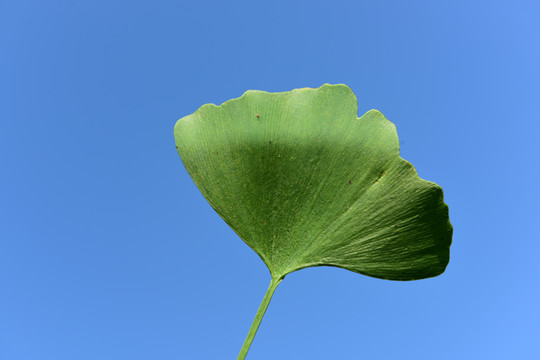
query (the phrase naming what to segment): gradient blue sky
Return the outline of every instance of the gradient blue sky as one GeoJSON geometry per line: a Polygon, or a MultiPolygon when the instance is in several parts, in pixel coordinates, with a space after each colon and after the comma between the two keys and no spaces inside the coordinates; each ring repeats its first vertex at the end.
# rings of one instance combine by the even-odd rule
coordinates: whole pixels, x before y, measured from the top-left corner
{"type": "Polygon", "coordinates": [[[403,157],[413,163],[422,177],[442,185],[455,231],[450,265],[441,277],[415,282],[394,282],[374,279],[335,268],[308,269],[289,275],[278,288],[250,352],[249,359],[540,359],[539,167],[540,93],[540,4],[536,1],[151,1],[0,1],[0,360],[235,359],[270,278],[265,266],[208,205],[186,172],[174,148],[173,127],[176,121],[206,103],[220,103],[251,89],[279,91],[339,82],[349,85],[359,98],[359,114],[376,107],[397,126],[403,157]]]}

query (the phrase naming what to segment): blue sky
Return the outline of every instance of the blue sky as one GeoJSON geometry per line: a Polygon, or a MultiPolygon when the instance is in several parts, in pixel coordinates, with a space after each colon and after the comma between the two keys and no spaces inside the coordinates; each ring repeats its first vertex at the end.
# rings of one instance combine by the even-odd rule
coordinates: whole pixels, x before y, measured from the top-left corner
{"type": "Polygon", "coordinates": [[[280,91],[338,82],[348,84],[358,97],[360,114],[375,107],[397,126],[403,157],[413,163],[421,177],[442,185],[455,231],[450,264],[442,277],[413,282],[396,282],[373,279],[336,268],[311,268],[289,275],[277,289],[247,359],[538,359],[540,355],[539,220],[540,41],[539,6],[536,1],[196,1],[48,1],[2,0],[0,12],[0,360],[235,359],[270,279],[267,268],[206,203],[186,172],[174,148],[173,127],[176,121],[206,103],[221,103],[250,89],[280,91]]]}

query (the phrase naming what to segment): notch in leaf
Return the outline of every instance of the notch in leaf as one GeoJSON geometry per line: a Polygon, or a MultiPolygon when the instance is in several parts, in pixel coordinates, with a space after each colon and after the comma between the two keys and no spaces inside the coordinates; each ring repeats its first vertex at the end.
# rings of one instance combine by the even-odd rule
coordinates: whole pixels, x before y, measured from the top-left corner
{"type": "Polygon", "coordinates": [[[357,117],[357,98],[346,85],[326,85],[316,89],[306,88],[280,93],[247,91],[242,97],[228,101],[221,105],[207,104],[177,122],[174,131],[177,149],[186,169],[208,202],[227,223],[261,258],[269,269],[273,279],[258,311],[238,359],[244,359],[273,293],[286,274],[311,266],[335,266],[372,277],[391,280],[414,280],[437,276],[443,272],[448,264],[452,230],[442,190],[437,184],[420,179],[412,165],[400,157],[396,128],[376,109],[357,117]]]}

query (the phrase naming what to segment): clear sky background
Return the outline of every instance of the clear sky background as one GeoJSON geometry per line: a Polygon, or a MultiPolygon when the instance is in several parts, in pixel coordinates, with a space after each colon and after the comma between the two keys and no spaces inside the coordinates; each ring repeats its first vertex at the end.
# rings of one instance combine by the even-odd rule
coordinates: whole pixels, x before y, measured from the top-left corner
{"type": "Polygon", "coordinates": [[[187,174],[174,147],[173,128],[176,121],[206,103],[219,104],[250,89],[280,91],[340,82],[349,85],[359,99],[359,115],[375,107],[396,124],[401,143],[401,156],[413,163],[421,177],[442,185],[454,230],[450,265],[441,277],[413,282],[382,281],[336,268],[306,269],[288,276],[277,290],[247,358],[251,360],[276,359],[540,359],[540,196],[539,192],[540,70],[540,4],[536,1],[254,1],[46,1],[0,0],[0,360],[160,360],[235,359],[271,276],[258,256],[247,247],[208,205],[187,174]]]}

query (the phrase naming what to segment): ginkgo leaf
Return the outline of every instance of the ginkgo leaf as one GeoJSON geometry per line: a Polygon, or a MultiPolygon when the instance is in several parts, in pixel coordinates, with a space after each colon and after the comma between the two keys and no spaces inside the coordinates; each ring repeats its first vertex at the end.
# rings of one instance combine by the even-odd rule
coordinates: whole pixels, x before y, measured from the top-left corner
{"type": "Polygon", "coordinates": [[[208,202],[231,227],[262,259],[270,270],[275,287],[288,273],[311,266],[335,266],[373,277],[392,280],[413,280],[436,276],[442,273],[448,264],[452,230],[441,187],[434,183],[420,179],[413,166],[399,156],[399,143],[395,127],[376,109],[357,117],[357,98],[346,85],[324,85],[317,89],[306,88],[280,93],[248,91],[240,98],[228,101],[219,106],[208,104],[178,121],[174,130],[177,149],[188,172],[208,202]]]}

